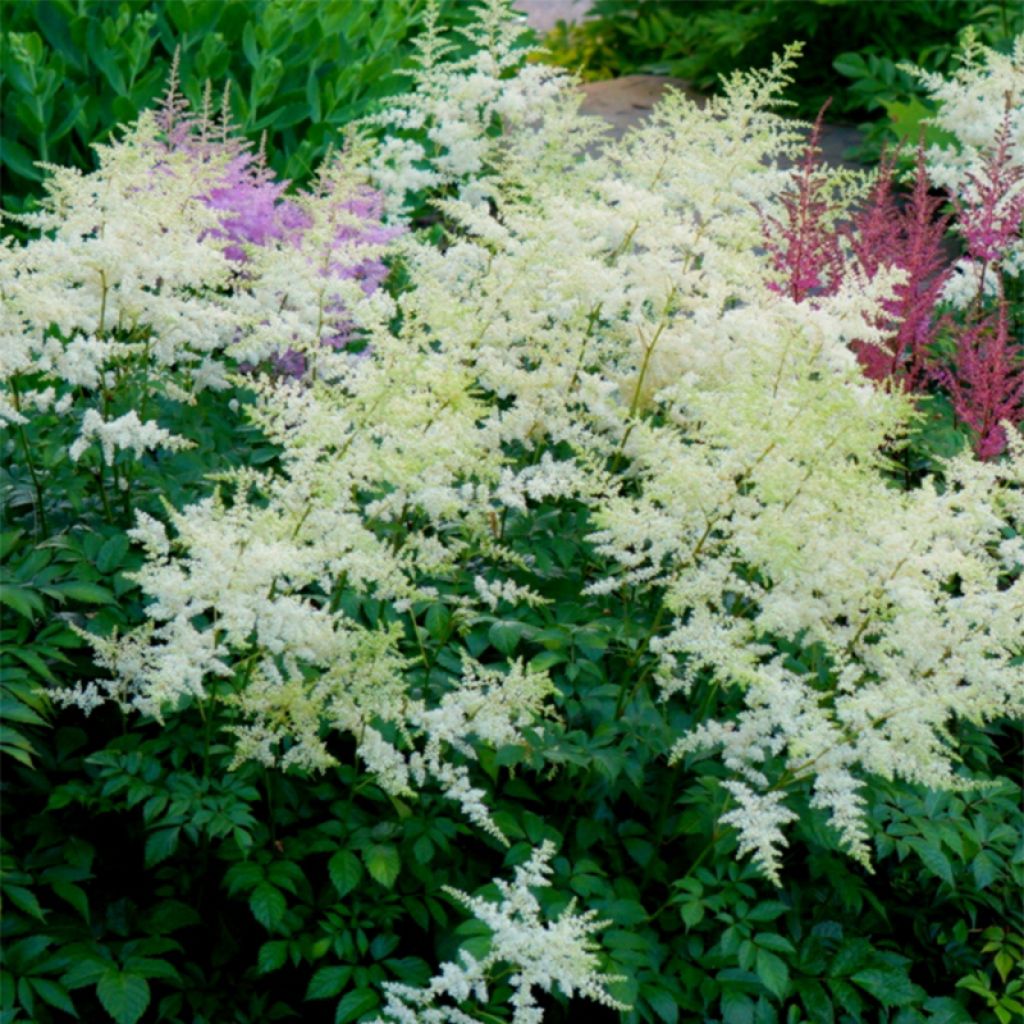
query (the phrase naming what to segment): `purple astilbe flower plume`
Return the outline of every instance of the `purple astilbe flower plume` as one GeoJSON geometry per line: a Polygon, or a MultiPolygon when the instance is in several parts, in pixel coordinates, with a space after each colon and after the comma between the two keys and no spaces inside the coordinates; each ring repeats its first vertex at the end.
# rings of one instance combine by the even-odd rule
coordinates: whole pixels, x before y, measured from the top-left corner
{"type": "Polygon", "coordinates": [[[950,217],[937,215],[943,199],[930,196],[923,151],[919,147],[914,188],[905,203],[894,194],[894,159],[883,156],[878,177],[865,207],[855,217],[846,234],[854,257],[869,280],[883,267],[892,266],[906,271],[907,281],[896,286],[894,297],[883,302],[883,315],[876,325],[889,333],[883,343],[857,342],[851,344],[868,378],[878,381],[891,379],[907,390],[921,390],[929,379],[929,347],[934,341],[939,324],[934,310],[951,271],[942,243],[950,217]]]}
{"type": "Polygon", "coordinates": [[[952,201],[957,212],[968,255],[984,266],[1000,262],[1012,242],[1019,237],[1024,211],[1024,168],[1014,159],[1009,112],[1005,117],[996,136],[996,144],[989,152],[981,174],[970,174],[960,197],[953,196],[952,201]]]}
{"type": "MultiPolygon", "coordinates": [[[[221,213],[220,228],[210,234],[227,241],[223,255],[240,265],[248,262],[246,247],[284,243],[302,249],[313,220],[303,206],[303,198],[328,199],[329,214],[338,222],[327,252],[308,253],[310,273],[341,279],[357,279],[366,295],[372,294],[385,279],[389,270],[379,258],[352,259],[352,246],[379,246],[399,235],[402,229],[382,224],[383,204],[381,196],[368,186],[340,194],[332,212],[330,198],[335,191],[327,174],[321,174],[313,190],[290,199],[286,194],[289,182],[276,180],[265,159],[264,141],[254,154],[251,142],[240,136],[230,117],[229,90],[225,92],[220,119],[214,124],[208,87],[200,116],[193,114],[178,90],[178,54],[174,56],[167,91],[156,118],[168,150],[186,153],[200,164],[217,164],[217,184],[195,198],[221,213]]],[[[353,324],[344,316],[344,310],[336,305],[327,310],[332,316],[332,333],[324,336],[321,344],[341,349],[352,340],[353,324]]],[[[299,378],[306,372],[306,357],[290,347],[273,355],[271,364],[278,375],[299,378]]]]}
{"type": "Polygon", "coordinates": [[[799,302],[811,294],[831,294],[837,290],[843,278],[843,261],[838,234],[833,224],[834,204],[829,195],[829,179],[822,162],[820,143],[824,114],[831,100],[824,104],[813,125],[799,167],[795,190],[779,198],[785,212],[784,218],[763,217],[763,226],[766,248],[779,279],[768,283],[769,288],[799,302]]]}
{"type": "Polygon", "coordinates": [[[213,122],[209,85],[205,93],[202,113],[198,116],[192,113],[186,100],[178,93],[178,71],[179,55],[175,52],[166,92],[157,116],[157,123],[164,135],[168,149],[188,154],[199,163],[220,163],[217,185],[198,198],[209,207],[223,212],[221,231],[214,232],[214,237],[226,238],[230,244],[224,249],[226,257],[238,262],[246,262],[245,244],[264,245],[271,239],[292,237],[308,224],[301,211],[284,197],[289,182],[276,180],[266,164],[263,145],[253,154],[251,142],[240,135],[230,116],[230,88],[225,89],[219,122],[213,122]]]}
{"type": "Polygon", "coordinates": [[[975,431],[975,451],[982,460],[996,457],[1004,451],[1008,440],[1002,424],[1005,420],[1015,425],[1024,419],[1024,344],[1011,340],[1007,301],[1001,301],[996,312],[962,328],[957,340],[956,366],[950,371],[945,369],[936,372],[936,378],[949,389],[957,417],[975,431]]]}

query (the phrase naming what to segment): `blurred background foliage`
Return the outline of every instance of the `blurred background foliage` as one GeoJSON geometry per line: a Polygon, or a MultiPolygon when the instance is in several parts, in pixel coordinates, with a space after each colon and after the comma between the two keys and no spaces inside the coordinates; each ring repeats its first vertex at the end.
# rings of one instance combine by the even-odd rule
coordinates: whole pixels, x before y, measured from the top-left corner
{"type": "Polygon", "coordinates": [[[768,65],[773,54],[795,39],[807,44],[788,97],[796,103],[794,112],[811,119],[830,97],[829,120],[861,123],[870,119],[862,158],[876,158],[882,141],[908,137],[916,143],[921,119],[931,112],[914,80],[897,66],[906,61],[936,71],[950,71],[963,33],[971,25],[984,44],[1007,51],[1014,36],[1024,30],[1024,4],[1010,0],[595,0],[587,21],[575,24],[559,23],[545,41],[555,62],[580,73],[587,81],[640,73],[664,74],[684,79],[701,91],[716,92],[720,77],[737,70],[768,65]]]}
{"type": "MultiPolygon", "coordinates": [[[[272,167],[288,178],[302,183],[330,145],[340,143],[339,127],[372,111],[380,101],[406,87],[402,69],[411,66],[414,38],[422,28],[427,0],[157,0],[136,2],[101,0],[1,0],[0,62],[2,199],[4,208],[18,212],[40,191],[43,174],[36,161],[94,169],[91,143],[105,141],[114,125],[131,121],[163,95],[175,48],[181,49],[181,89],[196,110],[201,108],[206,81],[212,81],[217,104],[224,84],[231,83],[231,111],[242,130],[253,139],[266,132],[272,167]]],[[[456,26],[471,21],[472,6],[458,0],[438,0],[441,25],[456,26]]]]}

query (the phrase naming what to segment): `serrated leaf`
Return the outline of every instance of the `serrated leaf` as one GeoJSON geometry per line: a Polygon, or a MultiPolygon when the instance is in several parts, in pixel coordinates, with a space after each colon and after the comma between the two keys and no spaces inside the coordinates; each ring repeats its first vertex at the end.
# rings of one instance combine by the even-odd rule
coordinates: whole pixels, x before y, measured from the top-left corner
{"type": "Polygon", "coordinates": [[[757,945],[763,948],[778,952],[793,954],[797,951],[791,942],[778,934],[772,933],[761,933],[756,935],[754,940],[757,945]]]}
{"type": "Polygon", "coordinates": [[[123,534],[116,534],[108,539],[101,547],[96,557],[96,568],[105,575],[110,573],[121,565],[129,550],[130,544],[129,538],[123,534]]]}
{"type": "Polygon", "coordinates": [[[181,828],[173,827],[156,830],[148,836],[145,845],[145,867],[150,867],[161,862],[171,856],[177,848],[181,828]]]}
{"type": "Polygon", "coordinates": [[[973,1024],[972,1017],[961,1004],[951,997],[938,997],[925,1001],[924,1008],[930,1015],[928,1019],[929,1024],[973,1024]]]}
{"type": "Polygon", "coordinates": [[[72,1016],[79,1017],[76,1009],[66,989],[61,985],[51,980],[42,978],[33,978],[31,983],[33,988],[43,1001],[72,1016]]]}
{"type": "Polygon", "coordinates": [[[378,844],[366,850],[363,856],[366,867],[369,873],[375,880],[386,888],[393,887],[400,871],[401,862],[397,848],[391,844],[378,844]]]}
{"type": "Polygon", "coordinates": [[[150,1001],[150,990],[146,980],[111,967],[100,978],[96,988],[97,997],[104,1008],[118,1024],[135,1024],[143,1015],[150,1001]]]}
{"type": "Polygon", "coordinates": [[[784,998],[789,986],[789,970],[786,964],[782,959],[766,949],[760,948],[757,952],[755,968],[759,978],[768,990],[779,999],[784,998]]]}
{"type": "Polygon", "coordinates": [[[256,919],[269,930],[275,929],[280,923],[285,913],[286,907],[286,902],[280,890],[267,882],[262,882],[254,888],[249,900],[249,906],[256,919]]]}
{"type": "Polygon", "coordinates": [[[68,599],[82,603],[91,604],[107,604],[114,603],[115,598],[111,591],[107,588],[95,583],[83,581],[56,584],[53,588],[68,599]]]}
{"type": "Polygon", "coordinates": [[[971,868],[975,881],[979,888],[986,888],[1000,876],[1000,865],[989,853],[982,851],[972,861],[971,868]]]}
{"type": "Polygon", "coordinates": [[[905,974],[895,969],[879,968],[871,968],[857,972],[849,979],[886,1006],[905,1006],[914,1002],[922,993],[918,987],[912,984],[905,974]]]}
{"type": "Polygon", "coordinates": [[[809,980],[801,983],[799,987],[800,995],[809,1018],[812,1024],[834,1024],[834,1011],[832,1003],[822,985],[818,981],[809,980]]]}
{"type": "Polygon", "coordinates": [[[0,561],[5,560],[14,549],[18,542],[24,535],[24,531],[20,529],[14,529],[0,533],[0,561]]]}
{"type": "Polygon", "coordinates": [[[62,881],[55,881],[51,887],[53,893],[73,907],[86,922],[90,921],[90,912],[87,894],[81,887],[70,882],[62,881]]]}
{"type": "Polygon", "coordinates": [[[19,615],[31,621],[34,620],[36,613],[44,612],[45,604],[37,592],[21,587],[6,585],[0,587],[0,602],[19,615]]]}
{"type": "Polygon", "coordinates": [[[342,850],[332,856],[328,863],[328,870],[331,881],[340,896],[344,896],[354,889],[362,876],[363,870],[361,863],[353,853],[347,850],[342,850]]]}
{"type": "Polygon", "coordinates": [[[268,973],[276,970],[283,966],[287,957],[288,943],[284,940],[272,940],[263,944],[260,948],[257,959],[257,966],[260,973],[268,973]]]}
{"type": "Polygon", "coordinates": [[[371,990],[363,988],[348,993],[338,1003],[335,1014],[335,1024],[347,1024],[373,1009],[377,1006],[379,1001],[376,993],[371,990]]]}
{"type": "Polygon", "coordinates": [[[760,923],[772,921],[788,911],[789,907],[785,903],[770,900],[755,905],[751,911],[747,914],[745,920],[760,923]]]}
{"type": "Polygon", "coordinates": [[[680,915],[687,929],[694,927],[703,920],[705,913],[705,909],[703,904],[698,902],[689,902],[682,905],[680,909],[680,915]]]}
{"type": "Polygon", "coordinates": [[[721,995],[721,1011],[724,1024],[753,1024],[754,1016],[754,1002],[745,994],[735,989],[726,989],[721,995]]]}
{"type": "Polygon", "coordinates": [[[41,921],[45,920],[45,915],[35,895],[28,889],[18,886],[4,885],[3,890],[3,895],[22,911],[41,921]]]}
{"type": "Polygon", "coordinates": [[[522,635],[523,629],[523,623],[512,620],[500,620],[493,623],[488,630],[488,638],[491,644],[502,654],[509,655],[513,653],[522,635]]]}
{"type": "Polygon", "coordinates": [[[954,881],[952,867],[949,860],[942,852],[937,844],[930,843],[926,840],[914,837],[908,840],[909,845],[913,848],[928,871],[939,878],[951,887],[955,886],[954,881]]]}
{"type": "Polygon", "coordinates": [[[348,966],[326,966],[318,969],[310,980],[305,997],[306,1000],[332,998],[341,993],[348,983],[353,969],[348,966]]]}
{"type": "Polygon", "coordinates": [[[643,988],[642,993],[643,997],[665,1024],[677,1024],[679,1017],[679,1008],[677,1000],[668,991],[661,989],[653,989],[643,988]]]}

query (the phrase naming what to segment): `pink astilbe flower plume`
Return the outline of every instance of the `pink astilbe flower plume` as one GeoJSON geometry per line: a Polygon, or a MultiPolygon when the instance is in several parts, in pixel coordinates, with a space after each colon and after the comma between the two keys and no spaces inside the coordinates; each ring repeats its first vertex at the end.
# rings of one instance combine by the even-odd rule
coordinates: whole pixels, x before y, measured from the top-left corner
{"type": "Polygon", "coordinates": [[[929,347],[934,341],[939,323],[934,311],[950,272],[949,261],[942,244],[950,217],[937,215],[943,199],[930,195],[923,150],[919,148],[914,188],[904,203],[894,193],[894,158],[883,157],[877,180],[866,205],[854,218],[847,235],[853,256],[869,280],[883,267],[895,267],[906,271],[907,279],[896,287],[894,297],[883,303],[884,314],[876,325],[889,333],[883,343],[854,342],[852,346],[868,377],[877,381],[891,379],[907,390],[923,389],[929,378],[929,347]]]}
{"type": "Polygon", "coordinates": [[[824,104],[813,125],[799,167],[795,190],[779,198],[786,214],[783,218],[763,217],[765,246],[778,279],[769,282],[768,287],[799,302],[811,294],[831,294],[837,290],[843,276],[843,260],[833,216],[834,204],[829,194],[829,177],[823,165],[820,144],[824,114],[831,100],[824,104]]]}
{"type": "Polygon", "coordinates": [[[964,326],[957,339],[956,366],[951,370],[940,370],[935,377],[949,389],[957,417],[975,432],[975,451],[982,460],[996,457],[1006,449],[1007,439],[1002,423],[1006,421],[1016,424],[1024,420],[1024,341],[1011,339],[1008,302],[1001,301],[996,312],[975,323],[964,326]]]}
{"type": "Polygon", "coordinates": [[[952,196],[969,256],[983,265],[990,265],[1001,260],[1012,242],[1019,236],[1024,215],[1024,168],[1015,158],[1008,111],[997,133],[994,146],[989,152],[980,174],[969,173],[961,197],[952,196]]]}
{"type": "MultiPolygon", "coordinates": [[[[288,181],[276,179],[265,158],[265,137],[256,153],[250,141],[240,136],[230,117],[229,90],[225,91],[220,120],[214,122],[208,87],[204,98],[203,111],[196,116],[178,90],[178,54],[171,67],[167,90],[156,118],[167,150],[186,153],[199,164],[216,166],[216,184],[195,198],[207,206],[221,212],[220,229],[210,232],[212,237],[225,239],[224,256],[242,266],[248,261],[247,247],[286,243],[301,251],[308,246],[306,234],[314,224],[301,202],[287,197],[288,181]]],[[[383,202],[379,194],[367,186],[338,195],[335,203],[329,175],[322,173],[312,193],[334,205],[337,230],[332,233],[328,251],[307,252],[311,272],[338,279],[356,279],[367,296],[375,292],[387,276],[387,267],[377,256],[352,260],[352,245],[380,246],[398,235],[403,229],[382,224],[383,202]]],[[[323,336],[321,344],[340,349],[352,339],[352,326],[336,303],[327,310],[331,315],[332,333],[323,336]]],[[[305,356],[289,347],[271,357],[274,370],[283,376],[302,377],[306,368],[305,356]]],[[[329,155],[321,169],[327,169],[329,155]]]]}

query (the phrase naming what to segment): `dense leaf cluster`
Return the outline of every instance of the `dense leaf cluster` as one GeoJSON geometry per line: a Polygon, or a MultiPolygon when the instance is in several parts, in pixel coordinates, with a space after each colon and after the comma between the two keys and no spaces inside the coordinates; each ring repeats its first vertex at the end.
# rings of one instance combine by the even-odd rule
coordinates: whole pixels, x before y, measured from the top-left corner
{"type": "MultiPolygon", "coordinates": [[[[4,93],[0,161],[4,171],[3,204],[9,210],[22,208],[29,198],[39,196],[43,174],[36,161],[93,169],[92,143],[105,140],[113,127],[133,120],[162,94],[173,54],[180,49],[181,89],[196,109],[201,109],[206,82],[230,83],[231,109],[236,120],[252,138],[266,132],[274,168],[289,180],[306,181],[342,126],[373,110],[380,100],[401,90],[406,82],[400,72],[410,64],[411,41],[421,29],[426,0],[337,0],[299,5],[273,0],[224,3],[219,0],[153,0],[144,4],[98,0],[39,0],[5,4],[0,42],[0,92],[4,93]]],[[[445,25],[463,24],[471,16],[464,5],[444,0],[439,6],[445,25]]]]}

